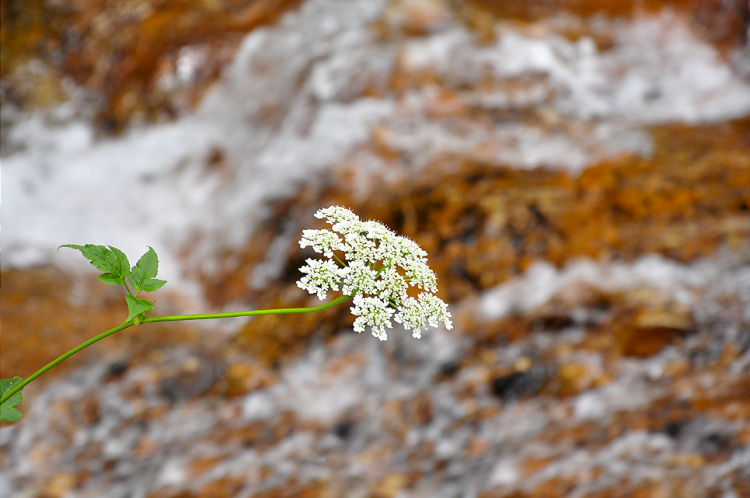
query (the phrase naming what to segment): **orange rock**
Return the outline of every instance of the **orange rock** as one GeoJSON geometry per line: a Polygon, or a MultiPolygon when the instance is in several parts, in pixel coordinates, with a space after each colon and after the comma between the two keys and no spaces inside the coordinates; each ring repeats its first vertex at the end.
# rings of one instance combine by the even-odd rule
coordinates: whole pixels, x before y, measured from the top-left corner
{"type": "Polygon", "coordinates": [[[103,98],[104,103],[98,110],[97,121],[105,131],[119,132],[134,118],[156,120],[161,116],[189,110],[219,74],[222,67],[230,61],[244,34],[259,26],[273,23],[287,10],[297,8],[301,0],[266,1],[244,0],[229,3],[182,0],[172,2],[127,0],[114,10],[105,0],[94,0],[84,3],[47,4],[36,1],[3,3],[2,28],[2,56],[3,78],[32,60],[55,79],[39,78],[33,92],[23,91],[24,80],[6,81],[22,91],[15,93],[23,99],[21,104],[28,107],[56,100],[62,79],[68,77],[103,98]],[[167,67],[176,65],[184,47],[202,47],[207,52],[189,84],[176,89],[160,89],[158,77],[167,67]]]}
{"type": "Polygon", "coordinates": [[[481,437],[473,437],[470,441],[466,447],[464,454],[465,458],[469,459],[482,458],[488,452],[491,447],[487,440],[481,437]]]}
{"type": "MultiPolygon", "coordinates": [[[[677,324],[683,324],[681,317],[671,317],[662,325],[639,325],[636,318],[636,323],[622,326],[617,332],[617,351],[627,356],[644,357],[650,356],[658,353],[665,346],[673,341],[672,340],[687,330],[683,328],[671,326],[677,324]]],[[[663,316],[658,319],[665,319],[663,316]]]]}
{"type": "Polygon", "coordinates": [[[226,395],[230,397],[246,394],[250,391],[268,386],[273,382],[274,377],[268,369],[260,365],[245,363],[233,363],[228,366],[226,370],[226,395]]]}
{"type": "MultiPolygon", "coordinates": [[[[634,0],[564,0],[552,3],[541,0],[526,1],[516,0],[497,2],[490,0],[469,0],[460,4],[460,14],[465,18],[468,25],[476,30],[480,36],[484,35],[482,28],[486,23],[492,25],[492,21],[479,22],[473,20],[488,15],[498,19],[509,19],[527,22],[540,20],[562,11],[577,17],[602,16],[622,17],[639,15],[645,12],[656,13],[665,8],[674,9],[691,17],[693,24],[699,27],[704,36],[719,47],[724,49],[737,47],[746,41],[745,24],[749,9],[746,3],[741,0],[730,0],[726,2],[698,2],[689,0],[675,1],[653,0],[642,1],[634,0]]],[[[606,50],[606,44],[601,46],[606,50]]]]}
{"type": "Polygon", "coordinates": [[[68,473],[60,473],[53,476],[52,479],[43,485],[40,491],[43,496],[51,498],[61,498],[67,494],[76,484],[76,479],[75,475],[68,473]]]}
{"type": "Polygon", "coordinates": [[[393,497],[401,491],[408,484],[408,476],[400,473],[391,473],[378,480],[372,488],[373,498],[389,498],[393,497]]]}
{"type": "Polygon", "coordinates": [[[569,396],[577,394],[593,386],[600,373],[593,365],[580,363],[567,363],[560,366],[558,370],[559,390],[560,396],[569,396]]]}
{"type": "Polygon", "coordinates": [[[142,459],[151,457],[159,448],[159,444],[152,438],[144,436],[139,439],[134,448],[132,454],[133,458],[138,459],[142,459]]]}
{"type": "Polygon", "coordinates": [[[245,484],[244,479],[232,479],[227,477],[212,481],[202,486],[196,498],[234,498],[245,484]]]}

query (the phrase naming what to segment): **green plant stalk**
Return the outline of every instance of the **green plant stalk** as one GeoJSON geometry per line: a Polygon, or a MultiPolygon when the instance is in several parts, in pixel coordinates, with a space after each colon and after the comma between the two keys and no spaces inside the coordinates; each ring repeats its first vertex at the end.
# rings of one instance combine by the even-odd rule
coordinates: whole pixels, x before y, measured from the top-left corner
{"type": "MultiPolygon", "coordinates": [[[[290,308],[233,312],[153,317],[144,317],[141,323],[173,322],[179,321],[252,316],[274,314],[286,314],[316,312],[337,305],[347,300],[352,296],[341,296],[333,301],[315,307],[301,308],[290,308]]],[[[0,405],[17,392],[49,370],[71,356],[91,345],[107,337],[137,324],[134,317],[120,325],[92,338],[70,350],[46,365],[0,397],[0,405]]]]}

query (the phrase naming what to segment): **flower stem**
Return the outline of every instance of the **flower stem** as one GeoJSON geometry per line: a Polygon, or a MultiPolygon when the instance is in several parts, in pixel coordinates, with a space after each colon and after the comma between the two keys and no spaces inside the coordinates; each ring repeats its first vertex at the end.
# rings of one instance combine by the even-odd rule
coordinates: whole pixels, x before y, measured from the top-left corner
{"type": "Polygon", "coordinates": [[[225,318],[274,314],[280,314],[303,313],[319,311],[334,306],[343,302],[352,296],[342,296],[333,301],[315,307],[303,308],[289,308],[235,312],[202,314],[153,317],[145,317],[142,323],[150,323],[176,321],[193,320],[221,318],[225,318]]]}
{"type": "Polygon", "coordinates": [[[96,342],[115,333],[135,325],[132,318],[122,324],[92,338],[70,350],[49,363],[7,392],[0,399],[0,405],[14,394],[22,389],[28,384],[69,357],[96,342]]]}
{"type": "MultiPolygon", "coordinates": [[[[336,305],[348,300],[351,296],[346,295],[324,304],[315,307],[301,308],[291,308],[245,311],[239,312],[215,313],[204,314],[151,317],[144,318],[142,323],[170,322],[179,321],[208,319],[275,314],[303,313],[319,311],[336,305]]],[[[15,386],[3,395],[0,399],[1,404],[34,380],[69,357],[104,338],[135,325],[134,318],[122,324],[92,338],[63,354],[15,386]]]]}

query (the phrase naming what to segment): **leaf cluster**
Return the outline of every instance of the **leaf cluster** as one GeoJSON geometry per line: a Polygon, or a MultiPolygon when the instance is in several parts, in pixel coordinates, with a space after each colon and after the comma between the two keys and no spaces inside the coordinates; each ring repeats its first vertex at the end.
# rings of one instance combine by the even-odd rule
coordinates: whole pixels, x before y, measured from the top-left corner
{"type": "Polygon", "coordinates": [[[158,270],[158,258],[156,253],[151,247],[138,261],[136,265],[131,268],[127,256],[120,250],[111,246],[105,246],[89,244],[83,245],[68,244],[59,246],[79,250],[85,258],[89,259],[92,265],[103,272],[96,278],[108,285],[124,285],[129,294],[125,297],[129,312],[127,320],[143,315],[147,312],[154,310],[154,302],[138,298],[139,291],[152,292],[162,287],[167,282],[156,278],[158,270]],[[128,281],[133,288],[128,287],[128,281]]]}

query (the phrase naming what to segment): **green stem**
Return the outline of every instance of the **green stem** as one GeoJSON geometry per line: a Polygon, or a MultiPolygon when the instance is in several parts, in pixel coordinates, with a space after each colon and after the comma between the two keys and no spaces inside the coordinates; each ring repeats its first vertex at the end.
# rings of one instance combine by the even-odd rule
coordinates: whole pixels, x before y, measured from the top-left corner
{"type": "Polygon", "coordinates": [[[134,325],[132,318],[122,324],[92,338],[67,352],[46,365],[42,368],[27,378],[3,395],[0,399],[0,405],[14,394],[22,389],[28,384],[69,357],[100,340],[111,335],[134,325]]]}
{"type": "MultiPolygon", "coordinates": [[[[352,296],[341,296],[333,301],[315,307],[275,309],[220,313],[150,317],[144,318],[142,323],[168,322],[193,320],[250,316],[273,314],[283,314],[316,312],[337,305],[347,300],[352,296]]],[[[37,378],[69,357],[89,346],[115,333],[135,325],[133,318],[83,343],[60,356],[27,378],[0,397],[0,404],[4,403],[9,398],[37,378]]]]}
{"type": "Polygon", "coordinates": [[[385,268],[386,267],[384,263],[378,270],[374,278],[377,278],[380,274],[385,268]]]}
{"type": "Polygon", "coordinates": [[[303,308],[291,308],[247,311],[220,313],[216,313],[189,315],[164,316],[158,317],[148,317],[144,318],[143,323],[149,323],[205,319],[222,318],[276,314],[280,314],[303,313],[319,311],[334,306],[343,302],[352,296],[341,296],[335,300],[315,307],[303,308]]]}

